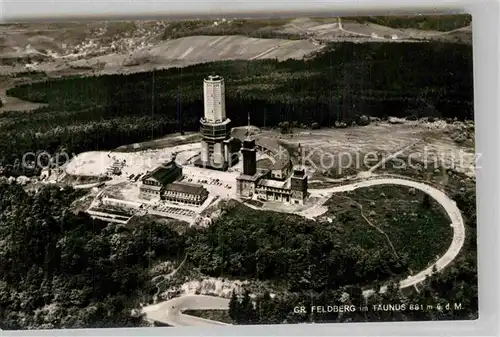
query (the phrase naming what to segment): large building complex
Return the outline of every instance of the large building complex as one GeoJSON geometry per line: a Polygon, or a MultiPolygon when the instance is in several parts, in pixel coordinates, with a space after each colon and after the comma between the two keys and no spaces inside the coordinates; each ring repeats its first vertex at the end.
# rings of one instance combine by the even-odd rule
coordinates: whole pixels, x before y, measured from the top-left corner
{"type": "Polygon", "coordinates": [[[293,204],[303,204],[308,195],[308,178],[304,168],[299,166],[295,167],[292,173],[291,162],[289,158],[276,160],[275,165],[270,169],[259,173],[257,169],[255,140],[250,139],[249,133],[247,137],[244,141],[241,151],[243,155],[243,171],[237,178],[237,194],[241,197],[255,199],[263,201],[275,201],[293,204]]]}
{"type": "Polygon", "coordinates": [[[173,156],[170,162],[160,166],[144,176],[140,184],[140,198],[148,200],[166,200],[183,204],[200,206],[208,197],[209,193],[202,185],[192,184],[178,181],[183,177],[182,168],[175,161],[175,156],[173,156]]]}
{"type": "Polygon", "coordinates": [[[198,206],[203,204],[204,201],[208,198],[209,194],[207,190],[201,185],[181,182],[174,182],[165,186],[165,190],[163,194],[162,199],[173,202],[177,202],[190,205],[194,205],[198,206]]]}
{"type": "Polygon", "coordinates": [[[225,92],[224,79],[219,76],[208,76],[204,81],[203,87],[204,97],[204,116],[200,121],[200,132],[202,136],[200,157],[195,163],[196,166],[220,170],[226,170],[238,161],[238,141],[231,136],[231,120],[226,117],[225,96],[225,92]]]}
{"type": "MultiPolygon", "coordinates": [[[[200,132],[202,136],[200,156],[194,165],[203,168],[210,169],[225,170],[237,163],[240,150],[243,158],[242,171],[237,178],[237,193],[238,197],[269,201],[275,201],[293,204],[303,204],[308,196],[308,177],[303,167],[293,167],[289,157],[276,159],[272,167],[265,170],[257,170],[257,148],[255,140],[251,138],[250,125],[250,115],[248,115],[248,126],[246,138],[242,142],[230,136],[231,131],[230,126],[231,121],[226,117],[224,79],[219,76],[209,76],[204,81],[204,116],[200,121],[200,132]]],[[[182,181],[182,167],[175,162],[175,155],[169,162],[144,175],[140,184],[140,197],[149,200],[153,199],[198,206],[202,205],[209,196],[208,190],[201,185],[186,183],[182,181]]]]}

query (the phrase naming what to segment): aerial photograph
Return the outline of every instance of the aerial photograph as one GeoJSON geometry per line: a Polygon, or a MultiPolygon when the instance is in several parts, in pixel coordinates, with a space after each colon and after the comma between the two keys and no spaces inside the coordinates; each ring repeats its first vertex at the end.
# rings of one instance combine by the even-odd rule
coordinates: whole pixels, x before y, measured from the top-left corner
{"type": "Polygon", "coordinates": [[[472,320],[479,318],[476,225],[476,170],[481,169],[481,154],[475,152],[472,33],[471,15],[442,15],[264,18],[217,17],[187,20],[42,22],[0,24],[0,330],[17,330],[140,327],[172,327],[322,323],[472,320]]]}

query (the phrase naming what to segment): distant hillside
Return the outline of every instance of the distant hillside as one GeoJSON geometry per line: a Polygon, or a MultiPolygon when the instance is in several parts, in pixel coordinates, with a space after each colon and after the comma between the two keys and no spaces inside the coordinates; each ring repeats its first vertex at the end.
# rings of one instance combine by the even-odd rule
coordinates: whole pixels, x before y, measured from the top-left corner
{"type": "Polygon", "coordinates": [[[161,65],[182,66],[199,63],[223,60],[234,60],[238,59],[247,60],[264,59],[268,58],[281,60],[292,59],[300,59],[323,48],[307,40],[261,39],[235,35],[229,36],[189,36],[160,42],[154,46],[126,54],[112,54],[74,61],[69,63],[71,67],[77,68],[86,67],[96,67],[99,63],[105,68],[115,68],[132,67],[149,64],[157,67],[161,65]]]}
{"type": "MultiPolygon", "coordinates": [[[[434,38],[432,33],[446,32],[471,25],[472,19],[470,15],[424,15],[420,16],[382,16],[342,17],[341,21],[346,23],[346,29],[341,29],[339,17],[317,18],[280,18],[258,19],[237,19],[225,18],[206,20],[168,21],[115,21],[56,23],[49,24],[37,23],[0,25],[0,61],[9,64],[15,63],[17,58],[21,63],[25,57],[30,62],[44,62],[62,57],[83,58],[115,54],[127,54],[153,47],[166,40],[171,40],[184,37],[204,35],[217,36],[237,35],[256,38],[297,40],[313,38],[317,40],[336,42],[358,39],[377,41],[370,37],[374,34],[380,37],[386,34],[395,34],[403,38],[434,38]]],[[[391,42],[390,38],[385,42],[391,42]]]]}
{"type": "Polygon", "coordinates": [[[389,27],[403,29],[408,29],[431,30],[445,32],[468,26],[472,24],[472,16],[467,14],[462,15],[433,15],[389,16],[374,16],[352,17],[343,17],[343,20],[347,21],[351,20],[360,23],[365,23],[367,22],[389,27]]]}

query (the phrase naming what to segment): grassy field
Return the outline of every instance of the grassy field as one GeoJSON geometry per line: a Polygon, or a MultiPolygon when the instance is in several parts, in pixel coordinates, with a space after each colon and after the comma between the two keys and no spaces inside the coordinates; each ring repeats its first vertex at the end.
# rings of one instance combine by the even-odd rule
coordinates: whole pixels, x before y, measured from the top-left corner
{"type": "Polygon", "coordinates": [[[259,38],[273,38],[286,37],[292,39],[300,39],[300,34],[282,34],[274,30],[286,24],[292,19],[273,18],[268,19],[253,19],[217,20],[218,19],[208,20],[174,21],[166,25],[163,35],[163,39],[172,39],[196,35],[242,35],[259,38]]]}

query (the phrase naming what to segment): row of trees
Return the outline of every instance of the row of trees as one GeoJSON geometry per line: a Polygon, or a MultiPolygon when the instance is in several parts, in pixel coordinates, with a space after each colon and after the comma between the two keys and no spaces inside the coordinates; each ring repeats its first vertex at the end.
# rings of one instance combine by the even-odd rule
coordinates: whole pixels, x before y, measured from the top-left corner
{"type": "Polygon", "coordinates": [[[234,324],[268,324],[366,322],[413,321],[424,320],[453,320],[476,319],[478,315],[477,286],[474,282],[477,278],[472,274],[476,271],[469,265],[460,265],[443,275],[434,274],[424,285],[420,285],[420,292],[409,292],[403,293],[394,282],[390,283],[386,292],[382,293],[376,293],[367,298],[363,297],[361,288],[354,286],[344,287],[333,290],[326,290],[320,293],[310,292],[281,293],[272,295],[268,292],[253,298],[246,291],[242,296],[232,295],[229,306],[229,314],[234,324]]]}
{"type": "Polygon", "coordinates": [[[408,16],[378,16],[356,17],[346,17],[343,19],[347,21],[352,20],[360,23],[364,23],[368,22],[393,28],[404,28],[440,31],[449,31],[471,25],[472,21],[472,16],[467,14],[461,15],[424,15],[414,16],[416,15],[408,16]]]}

